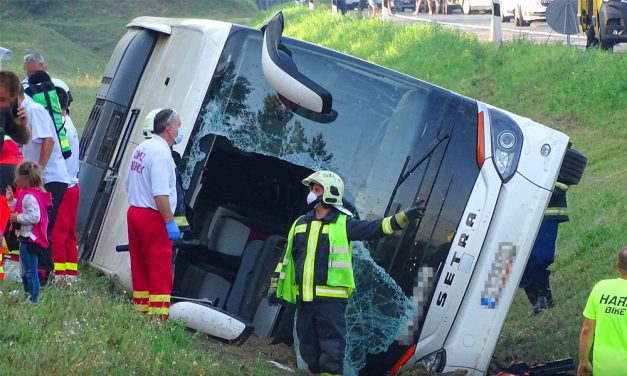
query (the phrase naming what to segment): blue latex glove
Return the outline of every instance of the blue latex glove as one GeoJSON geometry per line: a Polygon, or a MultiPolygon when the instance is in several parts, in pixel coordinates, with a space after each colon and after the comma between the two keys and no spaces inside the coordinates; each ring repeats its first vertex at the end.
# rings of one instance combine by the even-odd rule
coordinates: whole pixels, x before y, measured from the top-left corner
{"type": "Polygon", "coordinates": [[[174,220],[173,220],[166,223],[166,229],[168,236],[170,240],[174,241],[178,240],[181,236],[181,233],[179,229],[174,220]]]}

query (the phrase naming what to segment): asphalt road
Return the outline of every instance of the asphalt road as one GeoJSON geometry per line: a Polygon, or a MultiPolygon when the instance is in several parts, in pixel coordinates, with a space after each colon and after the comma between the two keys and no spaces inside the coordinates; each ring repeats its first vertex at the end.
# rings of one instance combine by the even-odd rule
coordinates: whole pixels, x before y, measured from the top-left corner
{"type": "MultiPolygon", "coordinates": [[[[415,22],[435,22],[447,27],[456,28],[464,32],[471,32],[476,34],[481,41],[488,41],[491,27],[491,14],[487,13],[475,13],[468,15],[455,11],[450,15],[441,15],[437,14],[430,16],[424,13],[413,16],[410,10],[406,12],[398,12],[390,19],[396,22],[414,23],[415,22]]],[[[512,20],[508,23],[501,23],[503,40],[512,40],[518,38],[526,38],[531,39],[538,43],[557,43],[568,44],[568,36],[555,32],[549,27],[546,22],[532,22],[528,27],[517,27],[512,20]]],[[[585,49],[586,37],[582,32],[578,35],[570,35],[570,44],[581,49],[585,49]]],[[[627,50],[627,46],[624,44],[614,46],[614,52],[623,52],[627,50]]]]}

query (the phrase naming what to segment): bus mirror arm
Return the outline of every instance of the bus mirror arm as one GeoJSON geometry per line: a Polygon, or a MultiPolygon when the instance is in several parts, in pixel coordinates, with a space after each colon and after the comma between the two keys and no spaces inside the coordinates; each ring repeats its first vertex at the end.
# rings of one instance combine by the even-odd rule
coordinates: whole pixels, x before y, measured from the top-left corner
{"type": "Polygon", "coordinates": [[[281,43],[284,26],[284,18],[280,10],[266,22],[261,28],[263,35],[263,41],[261,59],[263,73],[266,80],[279,95],[283,103],[290,107],[289,103],[296,108],[301,107],[314,113],[329,115],[333,112],[332,107],[332,97],[331,93],[301,73],[292,58],[290,50],[281,43]]]}

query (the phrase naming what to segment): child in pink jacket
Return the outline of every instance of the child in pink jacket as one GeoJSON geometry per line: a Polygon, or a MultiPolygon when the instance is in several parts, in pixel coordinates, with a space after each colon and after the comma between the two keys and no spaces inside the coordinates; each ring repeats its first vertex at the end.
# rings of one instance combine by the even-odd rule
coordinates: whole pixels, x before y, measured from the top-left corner
{"type": "Polygon", "coordinates": [[[12,211],[9,220],[15,228],[20,244],[20,259],[24,288],[32,303],[36,303],[39,297],[38,255],[42,253],[48,246],[47,230],[48,224],[48,215],[47,208],[52,205],[51,194],[45,191],[43,185],[42,170],[35,162],[24,162],[18,166],[16,174],[16,182],[19,192],[16,199],[10,186],[6,188],[6,198],[12,211]]]}

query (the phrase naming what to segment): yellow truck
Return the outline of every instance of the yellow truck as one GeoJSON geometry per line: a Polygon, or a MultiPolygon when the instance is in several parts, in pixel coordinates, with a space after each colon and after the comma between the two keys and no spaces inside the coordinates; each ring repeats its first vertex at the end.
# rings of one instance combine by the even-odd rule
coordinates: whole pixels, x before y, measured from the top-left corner
{"type": "Polygon", "coordinates": [[[627,42],[627,34],[626,30],[627,16],[627,1],[623,0],[578,0],[578,14],[581,26],[586,33],[587,39],[587,47],[594,45],[599,44],[602,49],[611,49],[615,44],[627,42]]]}

